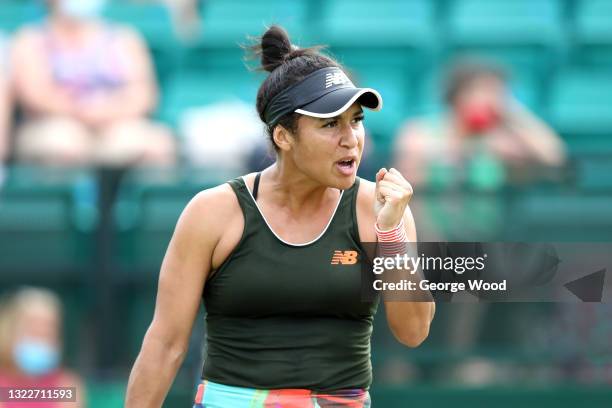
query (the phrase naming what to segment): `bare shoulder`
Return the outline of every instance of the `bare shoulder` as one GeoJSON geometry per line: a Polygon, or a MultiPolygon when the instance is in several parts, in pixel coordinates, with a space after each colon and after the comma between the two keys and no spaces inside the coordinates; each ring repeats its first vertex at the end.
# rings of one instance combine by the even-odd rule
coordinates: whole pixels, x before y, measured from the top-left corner
{"type": "Polygon", "coordinates": [[[229,184],[225,183],[224,184],[208,189],[201,191],[193,197],[182,212],[177,228],[181,228],[189,230],[195,233],[200,233],[207,237],[216,241],[221,237],[225,226],[232,220],[236,218],[236,216],[240,211],[240,207],[237,198],[229,184]]]}
{"type": "Polygon", "coordinates": [[[204,220],[209,220],[222,219],[229,215],[234,215],[236,211],[240,209],[236,195],[228,183],[225,183],[218,186],[200,191],[191,199],[186,208],[196,216],[204,220]]]}
{"type": "Polygon", "coordinates": [[[228,201],[235,201],[235,195],[232,189],[228,183],[226,183],[210,188],[201,191],[192,198],[191,203],[198,206],[209,205],[221,205],[228,204],[228,201]]]}

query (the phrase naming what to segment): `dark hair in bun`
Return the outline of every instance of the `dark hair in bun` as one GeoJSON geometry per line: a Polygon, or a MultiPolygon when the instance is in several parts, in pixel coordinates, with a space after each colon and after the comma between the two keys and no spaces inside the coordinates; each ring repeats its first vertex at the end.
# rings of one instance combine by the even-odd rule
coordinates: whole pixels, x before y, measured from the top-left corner
{"type": "MultiPolygon", "coordinates": [[[[331,58],[320,53],[321,46],[301,49],[291,43],[289,36],[285,29],[277,25],[273,25],[267,29],[258,43],[251,47],[251,51],[260,61],[261,65],[258,69],[271,72],[261,85],[258,91],[256,105],[258,113],[262,121],[265,122],[264,111],[269,102],[281,91],[298,82],[311,73],[320,69],[330,67],[341,67],[339,63],[331,58]]],[[[293,133],[297,133],[297,121],[299,114],[291,113],[280,119],[279,124],[293,133]]],[[[275,127],[266,123],[268,132],[273,144],[272,135],[275,127]]]]}
{"type": "Polygon", "coordinates": [[[271,26],[264,34],[261,39],[260,49],[261,59],[261,67],[266,71],[271,72],[283,63],[286,57],[290,55],[297,47],[292,46],[287,33],[282,27],[276,26],[271,26]]]}

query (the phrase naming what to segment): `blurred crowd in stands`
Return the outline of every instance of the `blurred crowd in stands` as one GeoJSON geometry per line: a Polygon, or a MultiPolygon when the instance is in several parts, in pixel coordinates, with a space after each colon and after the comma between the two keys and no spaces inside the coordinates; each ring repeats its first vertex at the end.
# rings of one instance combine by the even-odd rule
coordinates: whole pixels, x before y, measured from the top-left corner
{"type": "MultiPolygon", "coordinates": [[[[225,168],[234,175],[260,169],[274,160],[253,106],[239,100],[217,101],[212,105],[193,106],[183,113],[180,123],[170,123],[154,115],[165,90],[158,83],[152,49],[136,29],[102,19],[103,0],[45,0],[46,19],[20,28],[10,35],[0,33],[0,187],[5,165],[35,165],[43,172],[45,168],[144,167],[171,169],[181,166],[225,168]]],[[[378,141],[369,135],[360,175],[371,180],[380,163],[397,167],[418,191],[411,203],[421,240],[495,240],[499,229],[514,222],[504,216],[505,197],[489,193],[510,185],[525,185],[557,174],[567,164],[568,152],[563,140],[554,129],[511,93],[507,69],[486,59],[467,58],[445,66],[439,91],[444,104],[439,113],[403,118],[397,134],[387,135],[392,149],[382,161],[375,158],[372,144],[378,141]],[[419,191],[454,193],[467,188],[485,195],[452,197],[447,202],[434,195],[418,195],[419,191]]],[[[80,382],[75,375],[61,368],[61,304],[54,294],[30,287],[7,297],[0,307],[0,383],[48,386],[80,382]]],[[[540,349],[547,349],[554,328],[561,337],[568,333],[595,332],[608,311],[603,305],[579,308],[568,305],[552,319],[518,311],[506,320],[510,341],[538,340],[540,349]],[[541,332],[525,335],[516,331],[540,325],[541,332]],[[585,327],[578,327],[583,316],[593,317],[585,327]],[[528,314],[531,326],[520,320],[528,314]],[[570,315],[572,322],[561,327],[570,315]]],[[[514,367],[493,366],[488,359],[476,359],[445,373],[428,372],[427,365],[391,357],[386,361],[377,381],[401,383],[416,378],[434,380],[438,377],[478,385],[517,377],[514,367]]],[[[463,351],[474,350],[478,341],[487,336],[483,328],[490,310],[486,305],[442,305],[438,313],[438,331],[432,334],[439,348],[463,351]]],[[[202,29],[198,12],[202,2],[191,0],[161,0],[170,10],[176,35],[186,43],[202,29]]],[[[576,338],[572,345],[585,351],[568,357],[567,377],[580,373],[587,382],[596,379],[612,382],[611,365],[602,363],[599,375],[588,361],[588,340],[576,338]]],[[[377,321],[379,351],[390,338],[383,338],[383,324],[377,321]]],[[[603,333],[593,333],[593,342],[612,339],[609,329],[603,333]]],[[[608,347],[601,345],[601,355],[610,356],[608,347]]],[[[399,346],[388,345],[392,353],[401,353],[399,346]]],[[[191,89],[194,93],[206,94],[208,89],[191,89]]]]}
{"type": "Polygon", "coordinates": [[[147,117],[156,105],[157,95],[156,83],[147,46],[133,30],[106,25],[96,19],[102,1],[81,1],[53,0],[48,2],[49,16],[45,23],[21,29],[12,41],[9,65],[10,88],[15,103],[23,114],[15,134],[14,153],[16,161],[26,163],[71,166],[99,164],[145,164],[168,165],[174,163],[174,146],[170,131],[162,125],[151,122],[147,117]]]}
{"type": "MultiPolygon", "coordinates": [[[[261,127],[252,113],[252,108],[238,103],[204,107],[186,116],[181,129],[185,136],[179,142],[168,125],[151,119],[160,97],[151,55],[145,42],[133,28],[114,24],[102,18],[104,0],[47,0],[46,4],[48,16],[42,22],[18,29],[8,45],[6,39],[0,45],[2,58],[0,82],[0,153],[4,161],[9,157],[16,163],[62,166],[128,166],[132,165],[171,166],[176,164],[180,151],[194,165],[226,166],[239,170],[247,170],[251,152],[266,156],[261,127]],[[207,135],[224,133],[223,137],[216,140],[201,135],[203,129],[207,135]],[[15,111],[19,112],[16,123],[11,123],[15,111]]],[[[449,70],[442,93],[448,109],[434,117],[408,121],[397,136],[393,162],[415,186],[426,185],[447,188],[458,183],[470,183],[487,190],[526,176],[533,177],[532,166],[561,166],[564,160],[564,145],[553,130],[510,95],[503,68],[476,61],[462,61],[449,70]]],[[[174,16],[178,33],[187,34],[197,30],[197,2],[186,0],[164,0],[174,16]]],[[[364,167],[368,166],[366,153],[364,167]]]]}

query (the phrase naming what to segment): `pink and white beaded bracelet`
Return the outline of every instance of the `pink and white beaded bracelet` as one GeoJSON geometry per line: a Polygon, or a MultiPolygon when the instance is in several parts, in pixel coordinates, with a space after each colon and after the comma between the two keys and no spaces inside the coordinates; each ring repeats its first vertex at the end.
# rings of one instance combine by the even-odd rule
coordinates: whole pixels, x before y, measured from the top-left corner
{"type": "Polygon", "coordinates": [[[399,224],[394,228],[387,231],[383,231],[379,228],[377,222],[375,225],[375,229],[378,240],[382,245],[380,245],[382,256],[393,256],[393,255],[405,253],[406,249],[406,243],[408,240],[404,226],[403,217],[399,224]]]}

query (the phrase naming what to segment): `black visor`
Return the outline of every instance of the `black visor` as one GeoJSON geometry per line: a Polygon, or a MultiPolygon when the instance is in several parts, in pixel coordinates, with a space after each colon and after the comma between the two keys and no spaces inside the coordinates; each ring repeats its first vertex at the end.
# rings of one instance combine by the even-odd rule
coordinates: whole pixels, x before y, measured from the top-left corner
{"type": "Polygon", "coordinates": [[[276,125],[280,118],[289,113],[294,112],[313,117],[324,118],[334,117],[340,115],[356,102],[369,109],[378,110],[382,109],[382,98],[376,90],[369,88],[356,88],[342,70],[336,67],[330,67],[317,70],[298,83],[286,89],[274,97],[265,110],[264,116],[268,125],[276,125]]]}

